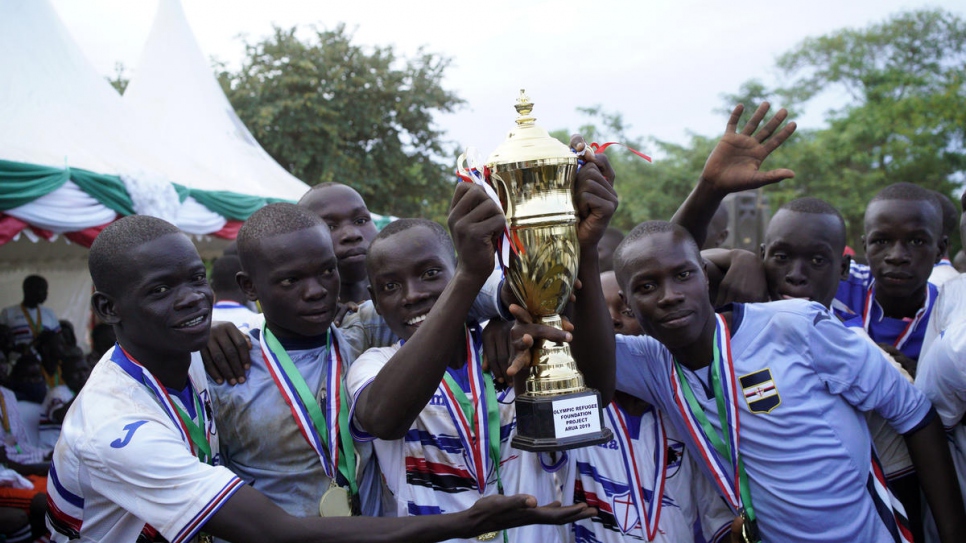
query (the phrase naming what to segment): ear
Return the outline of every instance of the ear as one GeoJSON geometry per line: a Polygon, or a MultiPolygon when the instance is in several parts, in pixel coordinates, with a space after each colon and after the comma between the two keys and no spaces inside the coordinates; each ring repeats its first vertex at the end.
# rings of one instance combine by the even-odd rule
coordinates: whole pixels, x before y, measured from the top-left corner
{"type": "Polygon", "coordinates": [[[942,257],[946,252],[948,248],[949,241],[947,236],[942,236],[938,243],[938,248],[939,250],[934,264],[938,264],[942,258],[942,257]]]}
{"type": "Polygon", "coordinates": [[[864,233],[861,237],[861,241],[863,249],[863,251],[867,256],[868,251],[867,244],[867,240],[865,235],[864,233]]]}
{"type": "Polygon", "coordinates": [[[729,229],[725,228],[726,229],[721,230],[718,236],[717,243],[717,247],[719,247],[726,241],[728,236],[730,232],[729,229]]]}
{"type": "Polygon", "coordinates": [[[629,307],[628,301],[622,290],[618,290],[618,294],[621,301],[624,306],[629,307]]]}
{"type": "Polygon", "coordinates": [[[373,307],[378,315],[382,315],[377,298],[371,285],[367,285],[367,289],[369,293],[371,302],[372,300],[373,307]]]}
{"type": "Polygon", "coordinates": [[[841,266],[841,270],[840,280],[848,280],[850,277],[850,265],[852,260],[851,256],[847,255],[843,255],[842,260],[841,266]]]}
{"type": "Polygon", "coordinates": [[[117,314],[114,299],[110,295],[96,290],[92,295],[91,300],[91,305],[92,309],[100,321],[113,326],[121,322],[120,316],[117,314]]]}
{"type": "Polygon", "coordinates": [[[241,290],[249,301],[258,301],[258,295],[250,275],[243,271],[238,271],[235,276],[236,282],[241,290]]]}
{"type": "Polygon", "coordinates": [[[763,261],[765,259],[766,249],[765,250],[765,245],[766,244],[762,243],[760,245],[760,257],[763,261]]]}

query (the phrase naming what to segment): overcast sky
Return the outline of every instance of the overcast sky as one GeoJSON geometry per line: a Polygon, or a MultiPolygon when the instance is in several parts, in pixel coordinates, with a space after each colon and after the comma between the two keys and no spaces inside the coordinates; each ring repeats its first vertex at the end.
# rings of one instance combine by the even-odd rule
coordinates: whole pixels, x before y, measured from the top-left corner
{"type": "MultiPolygon", "coordinates": [[[[743,81],[753,78],[774,82],[774,59],[807,37],[821,35],[843,27],[861,28],[905,9],[938,6],[964,16],[963,1],[861,0],[761,1],[719,2],[686,0],[598,2],[519,0],[414,1],[182,0],[186,15],[204,53],[237,68],[243,55],[243,41],[256,41],[272,33],[272,24],[284,27],[315,25],[326,29],[345,22],[359,45],[392,45],[400,56],[413,56],[419,47],[454,59],[444,84],[468,102],[460,112],[438,117],[438,123],[459,146],[475,146],[484,157],[502,142],[516,115],[512,107],[520,88],[525,88],[535,104],[534,114],[544,128],[574,130],[587,120],[575,108],[601,105],[606,111],[622,113],[633,137],[650,136],[683,143],[687,130],[708,135],[722,131],[725,117],[712,111],[722,106],[721,93],[735,93],[743,81]]],[[[115,62],[122,62],[133,79],[158,0],[52,0],[55,8],[86,55],[103,75],[113,74],[115,62]]],[[[833,95],[798,119],[805,126],[821,125],[823,110],[837,103],[833,95]]]]}

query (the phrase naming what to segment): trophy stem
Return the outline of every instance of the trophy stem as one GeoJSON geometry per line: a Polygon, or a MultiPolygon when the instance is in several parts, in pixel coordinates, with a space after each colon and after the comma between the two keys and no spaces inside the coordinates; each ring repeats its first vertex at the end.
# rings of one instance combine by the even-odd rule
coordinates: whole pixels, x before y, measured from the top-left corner
{"type": "MultiPolygon", "coordinates": [[[[577,368],[568,344],[564,343],[552,343],[544,340],[538,345],[534,347],[537,364],[531,367],[529,376],[526,382],[526,392],[536,396],[550,396],[582,391],[586,389],[582,375],[577,368]]],[[[562,330],[562,321],[560,315],[555,314],[539,318],[540,323],[549,326],[562,330]]]]}

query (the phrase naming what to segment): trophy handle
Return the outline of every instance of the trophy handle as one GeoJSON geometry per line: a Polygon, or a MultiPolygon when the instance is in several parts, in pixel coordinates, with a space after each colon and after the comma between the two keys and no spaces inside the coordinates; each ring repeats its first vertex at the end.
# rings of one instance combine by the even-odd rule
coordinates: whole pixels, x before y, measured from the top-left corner
{"type": "Polygon", "coordinates": [[[508,196],[509,192],[505,181],[496,172],[491,172],[488,181],[497,193],[501,206],[503,209],[506,216],[509,217],[513,215],[512,200],[508,196]]]}

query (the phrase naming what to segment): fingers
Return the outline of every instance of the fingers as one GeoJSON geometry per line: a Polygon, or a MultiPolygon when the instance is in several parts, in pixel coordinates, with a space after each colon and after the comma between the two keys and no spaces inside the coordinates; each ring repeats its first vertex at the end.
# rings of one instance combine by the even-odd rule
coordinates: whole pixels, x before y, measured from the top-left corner
{"type": "Polygon", "coordinates": [[[784,121],[787,117],[787,109],[782,108],[757,132],[754,135],[755,139],[760,143],[767,139],[784,121]]]}
{"type": "Polygon", "coordinates": [[[743,518],[739,516],[740,517],[736,517],[731,526],[730,533],[730,539],[731,543],[742,543],[743,541],[742,533],[743,523],[743,518]]]}
{"type": "Polygon", "coordinates": [[[566,524],[591,517],[597,514],[597,510],[589,507],[586,503],[578,503],[570,506],[562,507],[558,501],[553,503],[538,507],[532,511],[540,520],[536,521],[545,524],[566,524]]]}
{"type": "Polygon", "coordinates": [[[762,186],[779,182],[785,179],[794,178],[795,174],[792,170],[785,168],[778,169],[761,172],[757,172],[755,175],[756,182],[762,186]]]}
{"type": "Polygon", "coordinates": [[[498,382],[505,382],[507,376],[506,371],[510,365],[512,355],[510,343],[510,332],[513,324],[492,318],[484,329],[482,334],[484,371],[490,371],[498,382]]]}
{"type": "Polygon", "coordinates": [[[748,136],[752,136],[757,128],[759,124],[766,114],[770,107],[770,104],[766,101],[761,104],[756,110],[743,128],[741,134],[748,136]]]}
{"type": "Polygon", "coordinates": [[[227,379],[228,383],[232,385],[245,382],[245,372],[250,366],[249,352],[250,346],[246,335],[242,333],[231,323],[213,323],[207,348],[211,362],[219,375],[223,380],[227,379]]]}
{"type": "Polygon", "coordinates": [[[527,310],[520,305],[516,304],[510,304],[508,309],[518,323],[530,324],[533,322],[531,316],[527,310]]]}
{"type": "Polygon", "coordinates": [[[797,128],[797,124],[794,122],[790,122],[780,131],[762,144],[766,151],[766,156],[776,149],[794,133],[797,128]]]}
{"type": "Polygon", "coordinates": [[[732,134],[736,133],[737,129],[737,125],[744,110],[744,106],[742,104],[738,104],[733,110],[726,126],[725,134],[732,134]]]}

